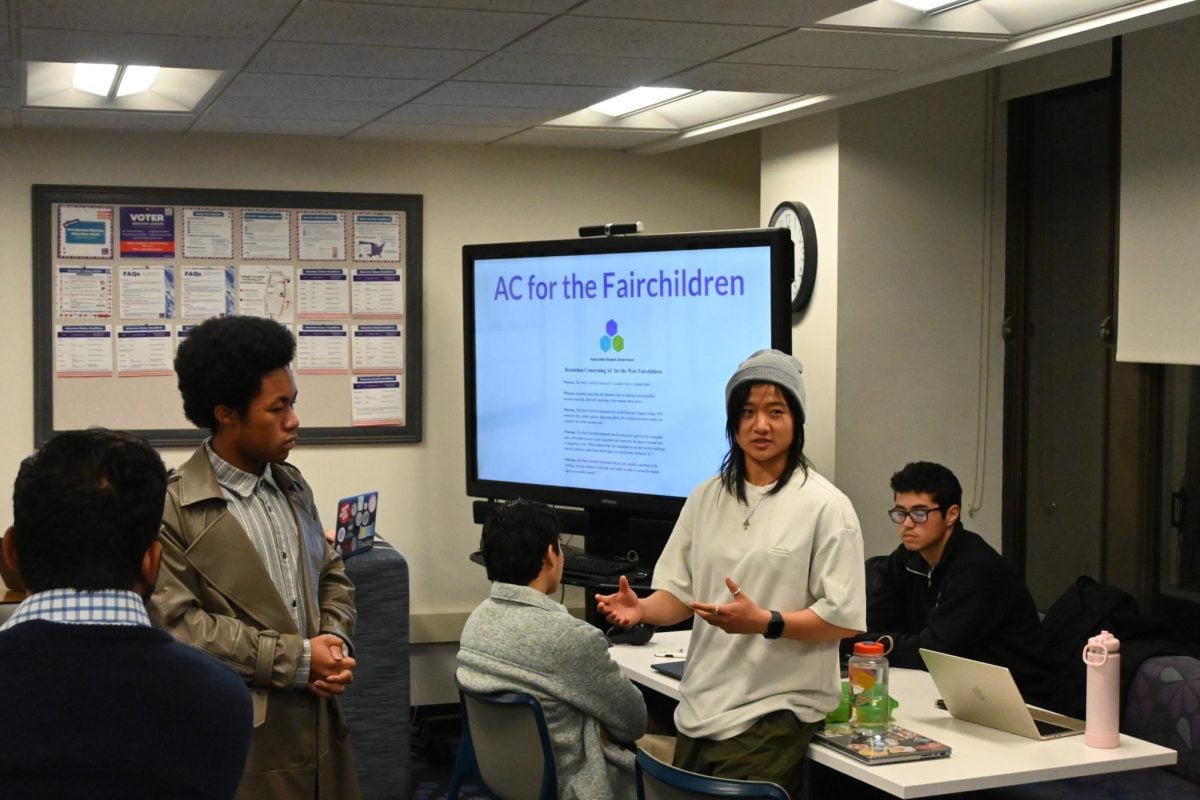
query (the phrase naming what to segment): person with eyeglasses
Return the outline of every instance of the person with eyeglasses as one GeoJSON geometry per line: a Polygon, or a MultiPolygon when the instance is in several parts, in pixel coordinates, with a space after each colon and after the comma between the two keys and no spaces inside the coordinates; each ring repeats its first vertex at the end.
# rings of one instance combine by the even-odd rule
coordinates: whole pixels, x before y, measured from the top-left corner
{"type": "Polygon", "coordinates": [[[887,634],[895,641],[888,658],[892,666],[925,669],[918,648],[926,648],[1008,667],[1027,702],[1046,704],[1054,692],[1055,672],[1040,646],[1040,620],[1030,592],[1008,562],[979,535],[964,528],[961,518],[961,485],[951,470],[939,463],[912,462],[890,477],[895,500],[887,515],[898,527],[900,545],[868,575],[867,633],[855,639],[873,640],[887,634]]]}

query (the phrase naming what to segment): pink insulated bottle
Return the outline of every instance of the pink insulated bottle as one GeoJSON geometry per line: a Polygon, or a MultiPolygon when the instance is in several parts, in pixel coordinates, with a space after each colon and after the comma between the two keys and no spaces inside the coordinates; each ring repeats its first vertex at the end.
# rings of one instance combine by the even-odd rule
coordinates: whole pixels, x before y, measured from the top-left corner
{"type": "Polygon", "coordinates": [[[1090,639],[1083,651],[1083,660],[1087,666],[1085,743],[1090,747],[1101,748],[1116,748],[1119,744],[1120,643],[1109,631],[1103,631],[1090,639]]]}

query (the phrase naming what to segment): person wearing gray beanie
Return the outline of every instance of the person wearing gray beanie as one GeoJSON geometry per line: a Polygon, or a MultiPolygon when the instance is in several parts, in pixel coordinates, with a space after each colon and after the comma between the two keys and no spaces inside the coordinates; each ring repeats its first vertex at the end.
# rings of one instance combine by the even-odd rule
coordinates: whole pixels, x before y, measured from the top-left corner
{"type": "Polygon", "coordinates": [[[827,713],[839,704],[838,641],[866,628],[863,545],[859,520],[848,498],[814,470],[803,453],[806,400],[802,364],[779,350],[758,350],[736,367],[725,388],[727,452],[719,472],[692,491],[654,569],[653,594],[640,599],[621,576],[617,593],[596,596],[597,608],[613,625],[671,625],[694,616],[687,674],[680,686],[681,700],[675,714],[677,735],[674,765],[691,771],[730,778],[772,780],[796,797],[803,791],[803,758],[811,737],[827,713]]]}
{"type": "Polygon", "coordinates": [[[802,375],[804,366],[793,356],[774,349],[762,349],[754,353],[740,364],[727,383],[725,391],[727,406],[735,389],[745,383],[774,383],[789,392],[796,401],[802,413],[806,411],[806,394],[802,375]]]}
{"type": "MultiPolygon", "coordinates": [[[[764,349],[755,352],[740,364],[725,386],[725,396],[727,413],[726,436],[730,446],[721,467],[720,475],[725,488],[745,503],[747,476],[756,485],[772,484],[766,494],[778,494],[788,483],[798,468],[806,480],[811,465],[803,453],[806,397],[803,379],[803,365],[795,357],[775,349],[764,349]],[[778,411],[787,410],[786,419],[777,421],[791,425],[772,424],[770,431],[758,429],[742,430],[743,414],[747,405],[762,406],[769,396],[774,399],[778,411]]],[[[768,415],[763,420],[774,419],[768,415]]]]}

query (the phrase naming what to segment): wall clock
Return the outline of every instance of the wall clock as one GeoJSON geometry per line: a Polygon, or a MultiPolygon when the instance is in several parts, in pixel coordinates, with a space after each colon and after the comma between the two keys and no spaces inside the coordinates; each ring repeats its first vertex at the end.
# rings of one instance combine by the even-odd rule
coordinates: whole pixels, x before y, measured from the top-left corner
{"type": "Polygon", "coordinates": [[[817,241],[815,227],[811,214],[803,203],[796,201],[785,201],[778,204],[770,216],[769,227],[781,227],[789,230],[795,249],[794,272],[791,283],[791,303],[793,312],[803,311],[810,302],[815,282],[817,262],[817,241]]]}

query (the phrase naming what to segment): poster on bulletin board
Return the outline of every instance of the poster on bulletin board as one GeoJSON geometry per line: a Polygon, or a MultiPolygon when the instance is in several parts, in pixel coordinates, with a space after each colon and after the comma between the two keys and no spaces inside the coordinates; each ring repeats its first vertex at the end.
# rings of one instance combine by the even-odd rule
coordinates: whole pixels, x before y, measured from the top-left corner
{"type": "Polygon", "coordinates": [[[423,198],[419,195],[37,185],[32,187],[34,221],[35,431],[37,447],[59,431],[96,426],[130,430],[158,446],[192,446],[208,435],[185,419],[172,365],[177,347],[195,325],[213,316],[250,315],[272,318],[290,330],[298,343],[293,368],[298,388],[304,442],[331,444],[417,442],[421,440],[421,279],[423,198]]]}

